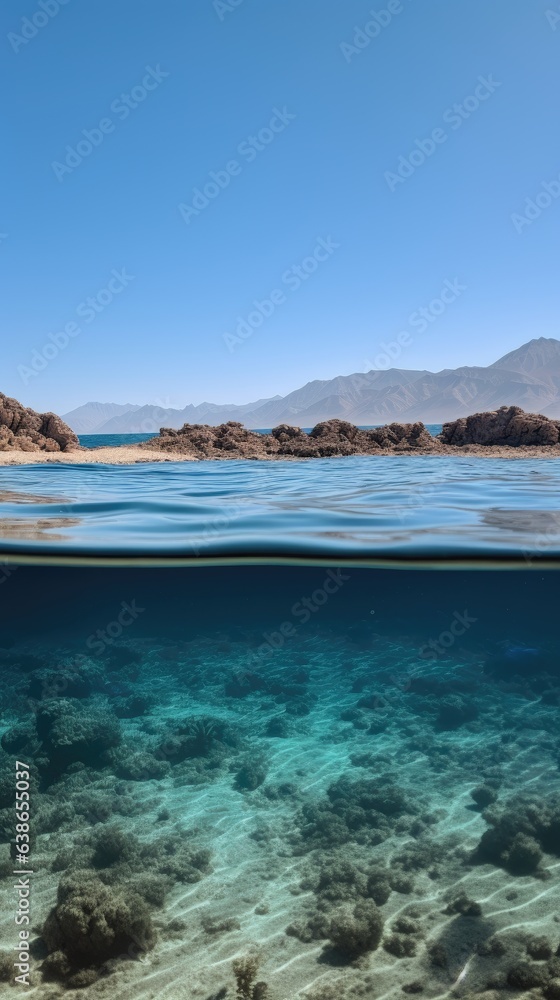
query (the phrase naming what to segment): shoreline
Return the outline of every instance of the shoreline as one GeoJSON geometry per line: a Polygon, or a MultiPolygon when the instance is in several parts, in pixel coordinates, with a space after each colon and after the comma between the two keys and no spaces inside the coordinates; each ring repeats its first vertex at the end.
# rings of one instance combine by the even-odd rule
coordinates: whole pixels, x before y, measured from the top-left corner
{"type": "Polygon", "coordinates": [[[374,453],[366,452],[343,455],[303,457],[287,455],[264,455],[256,457],[226,453],[215,456],[202,458],[195,454],[143,448],[139,445],[127,445],[74,450],[66,452],[27,451],[11,450],[0,453],[0,467],[41,464],[96,465],[126,465],[155,463],[236,461],[295,462],[307,462],[345,458],[412,457],[449,457],[551,459],[560,457],[560,444],[535,446],[471,445],[458,446],[442,445],[432,450],[427,448],[409,449],[380,449],[374,453]]]}

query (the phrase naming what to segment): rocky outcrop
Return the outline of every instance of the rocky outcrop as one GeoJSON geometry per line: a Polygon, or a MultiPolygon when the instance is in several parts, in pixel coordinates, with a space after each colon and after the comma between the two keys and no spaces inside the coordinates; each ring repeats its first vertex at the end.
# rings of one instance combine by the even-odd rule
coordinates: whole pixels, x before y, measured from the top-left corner
{"type": "Polygon", "coordinates": [[[375,454],[383,451],[404,452],[415,451],[436,452],[442,449],[440,442],[430,435],[422,423],[408,424],[393,424],[370,430],[363,430],[345,421],[334,419],[317,424],[309,434],[297,427],[281,424],[266,435],[246,429],[239,422],[228,422],[217,427],[195,424],[186,424],[179,430],[164,428],[160,431],[160,436],[143,443],[141,448],[188,455],[198,458],[244,458],[248,459],[267,458],[309,458],[375,454]]]}
{"type": "Polygon", "coordinates": [[[25,407],[16,400],[0,393],[0,451],[18,450],[28,452],[47,451],[52,452],[69,451],[79,447],[79,442],[76,435],[61,418],[53,413],[40,414],[33,410],[25,407]]]}
{"type": "Polygon", "coordinates": [[[427,430],[423,423],[416,422],[411,424],[392,423],[368,432],[371,438],[382,448],[400,451],[406,451],[419,449],[431,451],[437,450],[439,442],[427,430]]]}
{"type": "Polygon", "coordinates": [[[394,423],[364,431],[348,421],[333,419],[319,423],[308,433],[295,426],[281,424],[265,434],[250,430],[237,421],[215,426],[186,423],[180,430],[161,428],[160,436],[142,443],[138,448],[196,459],[265,459],[334,457],[338,456],[418,453],[439,455],[464,453],[481,455],[488,453],[487,449],[494,448],[493,454],[510,455],[513,448],[526,455],[541,453],[543,448],[560,452],[560,422],[541,415],[527,413],[517,406],[503,407],[495,411],[476,414],[443,425],[442,433],[436,437],[432,436],[423,423],[394,423]]]}
{"type": "Polygon", "coordinates": [[[59,417],[51,413],[39,414],[0,394],[0,452],[14,452],[0,459],[0,465],[24,460],[18,452],[37,453],[36,461],[78,461],[89,460],[123,464],[139,461],[201,460],[246,459],[272,460],[396,454],[453,455],[460,454],[507,457],[560,455],[560,422],[537,414],[527,413],[517,406],[503,407],[495,411],[480,413],[444,424],[441,435],[433,437],[422,423],[393,423],[369,429],[362,429],[345,420],[332,419],[318,423],[309,433],[296,426],[280,424],[267,434],[248,429],[238,422],[231,421],[217,426],[186,423],[181,429],[161,428],[159,436],[137,445],[89,450],[81,447],[75,434],[59,417]],[[66,459],[55,457],[62,452],[69,454],[66,459]]]}
{"type": "Polygon", "coordinates": [[[527,413],[518,406],[503,406],[495,411],[479,413],[444,424],[439,439],[444,444],[461,447],[466,445],[501,446],[530,446],[557,445],[560,439],[560,422],[538,414],[527,413]]]}

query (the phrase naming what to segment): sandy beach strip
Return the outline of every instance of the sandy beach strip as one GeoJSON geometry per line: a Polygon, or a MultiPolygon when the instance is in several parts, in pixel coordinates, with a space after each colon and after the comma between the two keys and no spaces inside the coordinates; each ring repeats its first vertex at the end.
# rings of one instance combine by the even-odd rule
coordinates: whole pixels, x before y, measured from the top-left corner
{"type": "Polygon", "coordinates": [[[115,446],[62,452],[48,452],[44,451],[32,452],[13,450],[0,452],[0,466],[57,463],[77,465],[90,464],[127,465],[136,463],[190,461],[198,460],[195,455],[162,453],[158,451],[142,450],[134,446],[115,446]]]}
{"type": "MultiPolygon", "coordinates": [[[[148,449],[135,445],[78,449],[65,452],[30,451],[9,450],[0,452],[0,466],[58,463],[76,465],[88,464],[127,465],[141,463],[160,463],[165,462],[246,460],[255,461],[315,461],[322,456],[308,458],[286,455],[236,455],[226,452],[211,458],[178,451],[164,451],[157,449],[148,449]]],[[[401,450],[381,449],[373,454],[356,454],[348,456],[329,456],[333,458],[383,457],[424,456],[434,457],[499,458],[515,459],[520,458],[560,459],[560,445],[536,446],[492,446],[468,445],[457,447],[443,445],[434,450],[422,449],[401,450]]]]}

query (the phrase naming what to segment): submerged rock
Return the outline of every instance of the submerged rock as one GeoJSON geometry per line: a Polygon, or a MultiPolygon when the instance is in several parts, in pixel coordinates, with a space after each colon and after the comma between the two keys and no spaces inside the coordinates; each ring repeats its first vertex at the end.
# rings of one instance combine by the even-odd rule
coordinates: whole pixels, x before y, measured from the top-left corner
{"type": "Polygon", "coordinates": [[[79,447],[78,437],[60,417],[50,412],[42,414],[25,407],[16,400],[0,393],[0,451],[17,450],[28,452],[45,451],[53,452],[74,450],[79,447]]]}

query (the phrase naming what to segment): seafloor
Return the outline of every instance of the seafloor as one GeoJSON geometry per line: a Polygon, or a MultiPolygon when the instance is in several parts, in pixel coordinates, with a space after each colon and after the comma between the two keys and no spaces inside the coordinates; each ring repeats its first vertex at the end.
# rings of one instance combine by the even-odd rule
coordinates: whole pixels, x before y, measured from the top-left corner
{"type": "Polygon", "coordinates": [[[25,635],[4,605],[0,659],[1,717],[0,793],[2,905],[0,995],[10,997],[15,900],[9,842],[13,834],[13,760],[30,764],[32,829],[32,996],[159,1000],[293,1000],[347,1000],[420,994],[424,998],[482,995],[491,1000],[522,995],[557,1000],[560,995],[560,868],[559,681],[551,615],[530,606],[547,590],[554,608],[554,574],[463,574],[421,574],[371,574],[318,568],[292,573],[272,598],[266,621],[261,609],[268,582],[230,572],[213,586],[210,570],[200,591],[174,573],[172,601],[161,573],[154,587],[161,605],[173,603],[173,628],[141,587],[131,591],[130,580],[80,577],[62,595],[52,574],[19,569],[18,601],[27,594],[27,619],[43,599],[43,613],[25,635]],[[130,610],[118,636],[106,610],[124,605],[130,610]],[[527,644],[541,631],[546,618],[549,632],[541,646],[527,644]]]}

